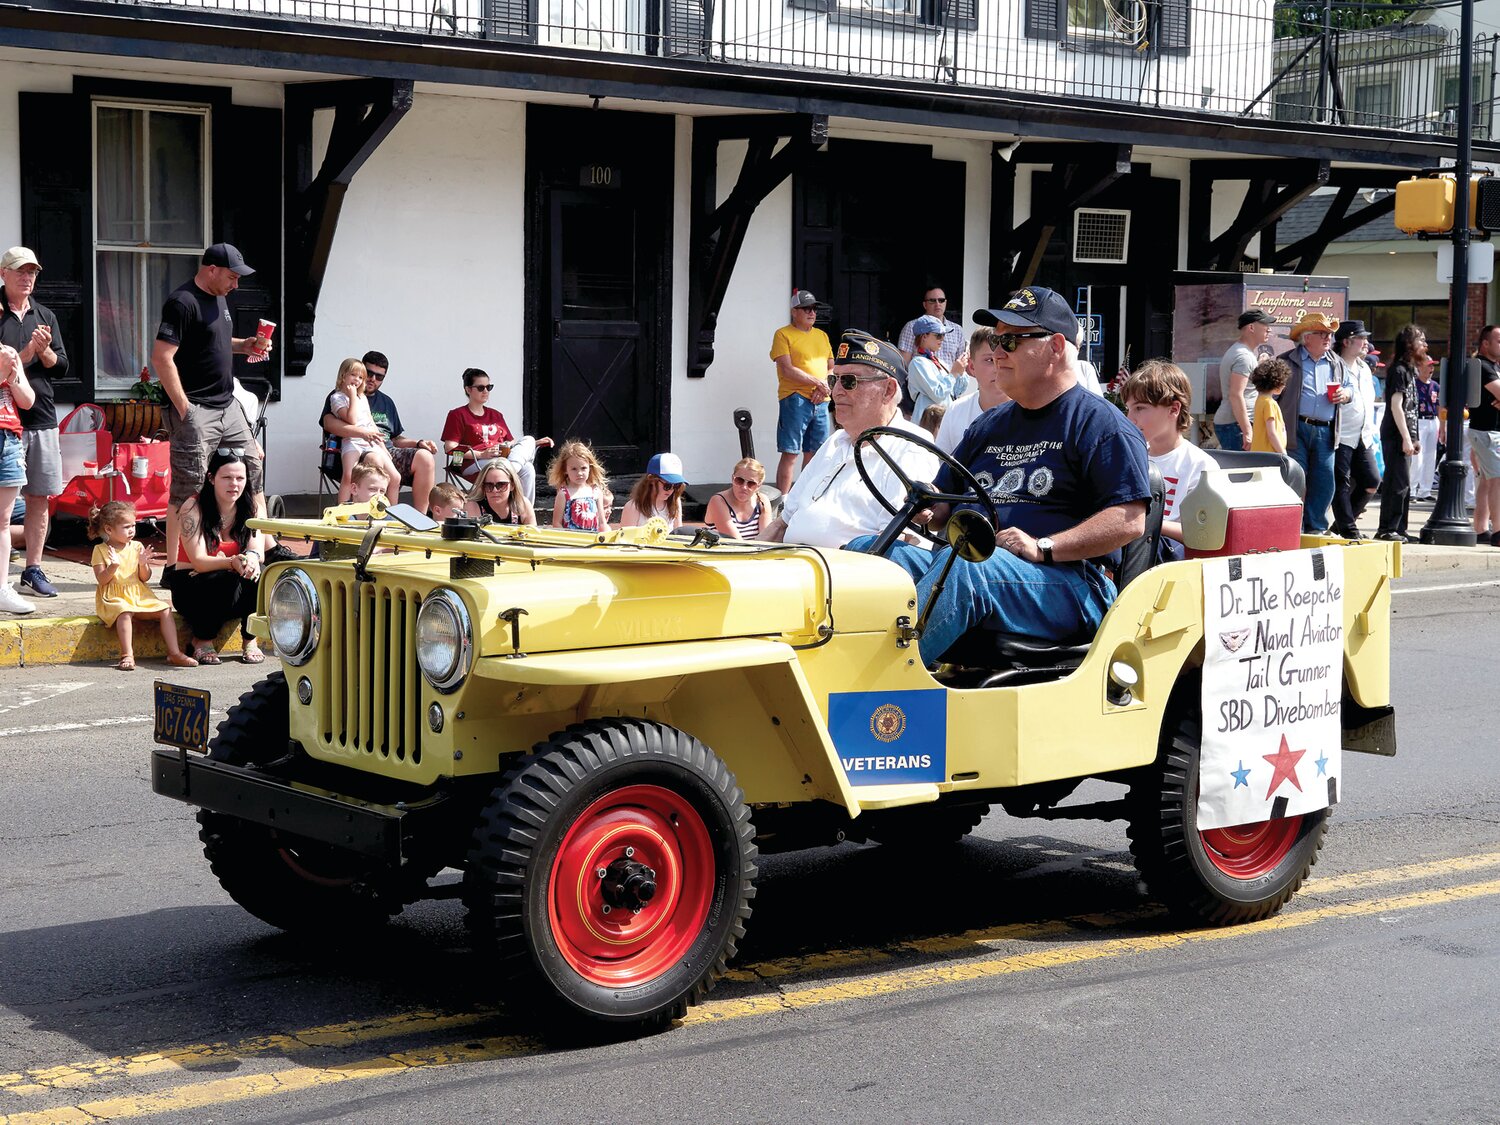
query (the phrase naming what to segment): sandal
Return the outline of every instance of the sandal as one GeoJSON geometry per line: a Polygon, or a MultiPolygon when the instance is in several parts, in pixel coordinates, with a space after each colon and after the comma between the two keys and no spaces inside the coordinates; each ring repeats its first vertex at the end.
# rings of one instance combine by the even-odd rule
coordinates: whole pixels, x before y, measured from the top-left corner
{"type": "Polygon", "coordinates": [[[122,657],[115,667],[119,670],[128,672],[136,670],[136,665],[133,657],[122,657]]]}
{"type": "Polygon", "coordinates": [[[263,663],[265,659],[264,653],[257,647],[253,649],[246,648],[242,651],[241,662],[250,665],[257,665],[263,663]]]}
{"type": "Polygon", "coordinates": [[[204,647],[194,650],[193,657],[199,665],[218,665],[222,663],[220,656],[212,647],[204,647]]]}
{"type": "Polygon", "coordinates": [[[177,667],[197,667],[200,663],[195,658],[184,653],[168,654],[167,661],[169,665],[177,667]]]}

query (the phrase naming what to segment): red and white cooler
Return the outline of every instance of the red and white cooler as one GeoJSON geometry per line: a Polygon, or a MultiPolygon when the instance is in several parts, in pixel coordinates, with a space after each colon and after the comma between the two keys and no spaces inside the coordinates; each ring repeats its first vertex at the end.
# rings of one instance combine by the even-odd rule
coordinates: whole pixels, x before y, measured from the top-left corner
{"type": "Polygon", "coordinates": [[[1298,550],[1300,546],[1303,505],[1296,493],[1286,484],[1278,467],[1263,466],[1250,468],[1204,470],[1192,491],[1183,499],[1179,509],[1186,558],[1199,558],[1298,550]]]}

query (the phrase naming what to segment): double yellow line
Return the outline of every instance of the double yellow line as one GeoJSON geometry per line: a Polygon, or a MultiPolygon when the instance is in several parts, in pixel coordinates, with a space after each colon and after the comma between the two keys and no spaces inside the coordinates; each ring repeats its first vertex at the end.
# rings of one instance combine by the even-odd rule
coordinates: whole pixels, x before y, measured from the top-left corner
{"type": "MultiPolygon", "coordinates": [[[[708,1001],[689,1011],[685,1025],[711,1024],[946,985],[1300,928],[1314,924],[1450,904],[1500,894],[1500,878],[1396,895],[1294,909],[1260,922],[1224,929],[1182,931],[1082,942],[997,957],[957,959],[800,985],[791,982],[808,974],[866,968],[903,956],[948,957],[1005,942],[1047,939],[1086,928],[1141,920],[1145,913],[1009,925],[920,940],[881,950],[851,950],[762,962],[735,970],[730,978],[770,989],[757,995],[708,1001]]],[[[388,1053],[333,1067],[299,1066],[172,1087],[150,1094],[101,1099],[0,1116],[0,1125],[80,1125],[190,1110],[425,1068],[493,1060],[537,1053],[545,1049],[540,1039],[504,1034],[388,1053]]],[[[0,1075],[0,1095],[38,1095],[124,1078],[138,1078],[261,1055],[291,1055],[316,1050],[339,1050],[390,1037],[450,1032],[496,1019],[494,1010],[452,1014],[414,1011],[375,1021],[354,1021],[228,1044],[208,1044],[0,1075]]],[[[1303,893],[1306,899],[1426,878],[1453,877],[1500,866],[1500,852],[1310,880],[1303,893]]]]}

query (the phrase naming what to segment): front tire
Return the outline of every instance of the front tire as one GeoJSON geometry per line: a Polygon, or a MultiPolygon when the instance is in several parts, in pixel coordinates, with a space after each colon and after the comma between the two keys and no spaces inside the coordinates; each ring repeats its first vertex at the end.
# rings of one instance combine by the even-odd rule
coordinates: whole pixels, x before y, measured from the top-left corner
{"type": "MultiPolygon", "coordinates": [[[[283,834],[277,830],[221,813],[199,811],[200,839],[212,870],[227,893],[246,910],[272,926],[291,932],[355,933],[382,924],[402,907],[394,873],[388,866],[333,846],[283,834]]],[[[231,708],[209,747],[210,759],[238,766],[262,765],[286,755],[289,739],[288,690],[284,673],[277,671],[258,683],[231,708]]]]}
{"type": "Polygon", "coordinates": [[[1295,895],[1316,862],[1328,828],[1329,809],[1257,824],[1210,830],[1196,829],[1201,719],[1197,677],[1182,681],[1172,695],[1156,764],[1144,771],[1131,789],[1130,848],[1147,890],[1181,920],[1194,925],[1229,925],[1259,920],[1274,915],[1295,895]]]}
{"type": "Polygon", "coordinates": [[[503,975],[551,1007],[606,1023],[658,1027],[682,1016],[723,974],[750,917],[757,856],[748,808],[730,770],[704,744],[676,729],[644,720],[610,719],[580,723],[539,745],[508,774],[482,813],[469,856],[465,892],[471,928],[481,949],[493,954],[503,975]]]}

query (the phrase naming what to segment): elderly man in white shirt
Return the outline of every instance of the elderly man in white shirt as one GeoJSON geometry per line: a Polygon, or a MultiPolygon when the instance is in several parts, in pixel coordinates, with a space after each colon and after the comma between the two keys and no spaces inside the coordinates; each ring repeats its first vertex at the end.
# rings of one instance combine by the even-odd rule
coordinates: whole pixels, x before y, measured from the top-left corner
{"type": "MultiPolygon", "coordinates": [[[[781,515],[762,531],[760,539],[837,548],[860,536],[876,534],[887,526],[893,517],[868,488],[854,464],[854,441],[867,429],[883,426],[901,430],[927,440],[928,432],[901,417],[899,374],[905,369],[899,351],[889,343],[851,329],[840,338],[829,380],[834,414],[839,428],[824,442],[787,495],[781,515]]],[[[911,442],[876,438],[912,481],[931,482],[940,464],[932,453],[911,442]]],[[[867,449],[862,459],[873,481],[892,506],[899,508],[905,499],[905,489],[878,453],[867,449]]]]}

